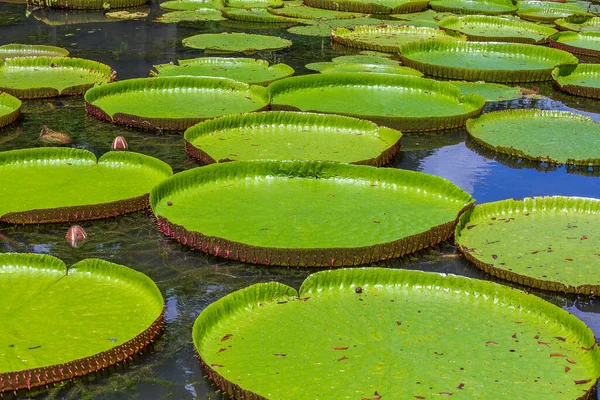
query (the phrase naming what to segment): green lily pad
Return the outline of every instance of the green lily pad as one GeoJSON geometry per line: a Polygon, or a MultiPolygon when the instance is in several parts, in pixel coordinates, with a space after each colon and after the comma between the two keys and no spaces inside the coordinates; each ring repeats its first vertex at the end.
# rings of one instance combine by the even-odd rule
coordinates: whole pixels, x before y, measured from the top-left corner
{"type": "Polygon", "coordinates": [[[101,10],[125,8],[130,8],[144,5],[148,3],[148,0],[28,0],[28,5],[43,8],[47,7],[50,8],[74,10],[101,10]]]}
{"type": "Polygon", "coordinates": [[[512,87],[500,84],[481,82],[465,82],[451,81],[452,84],[460,89],[463,95],[473,94],[477,94],[485,98],[487,102],[492,102],[513,100],[521,97],[521,88],[517,87],[512,87]]]}
{"type": "Polygon", "coordinates": [[[404,26],[385,26],[381,27],[365,26],[357,26],[353,31],[343,27],[338,28],[331,33],[332,41],[348,46],[362,49],[393,53],[401,52],[402,46],[408,43],[434,39],[455,41],[460,40],[466,40],[465,36],[461,34],[451,35],[437,29],[424,27],[404,26]]]}
{"type": "Polygon", "coordinates": [[[522,19],[530,20],[536,22],[553,22],[557,19],[564,18],[575,15],[584,15],[594,16],[587,13],[586,10],[575,4],[565,3],[560,3],[548,1],[520,1],[517,13],[522,19]]]}
{"type": "Polygon", "coordinates": [[[219,34],[201,34],[186,38],[182,41],[184,46],[198,49],[202,49],[208,52],[230,53],[243,52],[250,52],[274,50],[278,50],[291,47],[292,42],[288,40],[273,36],[260,35],[240,33],[221,33],[219,34]]]}
{"type": "Polygon", "coordinates": [[[314,74],[288,78],[272,83],[268,87],[272,100],[271,108],[275,110],[297,110],[339,114],[368,119],[381,125],[399,129],[405,133],[453,129],[463,126],[468,118],[479,115],[486,101],[481,96],[471,95],[463,98],[459,89],[449,83],[441,82],[410,76],[399,76],[384,74],[356,73],[336,73],[334,74],[314,74]]]}
{"type": "Polygon", "coordinates": [[[151,71],[150,76],[158,76],[158,77],[187,75],[192,76],[215,76],[233,79],[242,82],[249,84],[266,85],[276,80],[288,77],[294,74],[294,69],[285,64],[277,64],[269,66],[269,61],[249,58],[204,57],[195,59],[183,60],[179,60],[179,65],[167,64],[155,65],[154,68],[157,72],[151,71]]]}
{"type": "Polygon", "coordinates": [[[382,14],[403,13],[418,12],[424,10],[429,5],[429,0],[304,0],[304,4],[310,7],[340,11],[355,12],[369,14],[382,14]]]}
{"type": "Polygon", "coordinates": [[[398,61],[388,59],[380,56],[362,55],[357,55],[353,56],[341,56],[333,58],[331,62],[318,62],[305,65],[305,68],[316,71],[321,72],[328,69],[346,64],[361,64],[396,67],[401,66],[398,61]]]}
{"type": "Polygon", "coordinates": [[[188,11],[180,11],[168,12],[162,15],[155,20],[155,22],[164,23],[176,23],[189,22],[212,21],[220,21],[225,19],[219,9],[214,9],[209,8],[205,9],[199,9],[188,11]]]}
{"type": "Polygon", "coordinates": [[[556,85],[561,90],[573,95],[600,99],[600,64],[580,64],[575,66],[570,66],[560,67],[553,70],[552,75],[556,85]]]}
{"type": "Polygon", "coordinates": [[[220,9],[224,8],[222,0],[174,0],[170,1],[167,1],[160,4],[160,8],[169,11],[191,11],[199,9],[220,9]]]}
{"type": "Polygon", "coordinates": [[[559,29],[580,32],[600,32],[600,17],[580,16],[577,15],[555,20],[555,24],[559,29]]]}
{"type": "Polygon", "coordinates": [[[0,92],[0,128],[10,124],[18,118],[20,114],[22,102],[18,99],[6,93],[0,92]]]}
{"type": "Polygon", "coordinates": [[[69,50],[60,47],[41,45],[8,44],[1,46],[0,47],[0,59],[15,57],[65,57],[69,55],[69,50]]]}
{"type": "Polygon", "coordinates": [[[589,32],[581,33],[564,31],[566,32],[561,32],[552,37],[550,41],[550,46],[556,48],[567,51],[571,53],[580,54],[597,57],[600,57],[600,32],[589,32]]]}
{"type": "Polygon", "coordinates": [[[173,77],[131,79],[91,89],[85,94],[86,109],[89,114],[106,121],[143,129],[162,130],[183,130],[203,120],[229,114],[257,111],[265,108],[270,101],[265,88],[260,86],[253,86],[227,78],[209,77],[175,76],[173,77]]]}
{"type": "Polygon", "coordinates": [[[376,73],[400,75],[404,75],[422,77],[422,73],[409,67],[392,65],[370,64],[363,64],[353,63],[339,64],[331,63],[332,65],[319,71],[322,73],[352,73],[359,72],[376,73]]]}
{"type": "Polygon", "coordinates": [[[331,36],[332,29],[333,30],[340,27],[349,27],[353,28],[359,25],[381,25],[385,22],[376,18],[361,18],[329,20],[317,20],[314,24],[306,26],[296,26],[288,29],[288,32],[299,35],[327,37],[331,36]]]}
{"type": "Polygon", "coordinates": [[[137,153],[125,152],[111,152],[104,154],[99,160],[89,151],[69,148],[35,148],[0,152],[0,194],[4,201],[0,203],[0,222],[23,224],[87,220],[106,218],[129,212],[137,211],[147,206],[150,189],[172,174],[171,168],[160,160],[137,153]]]}
{"type": "Polygon", "coordinates": [[[24,99],[51,97],[65,95],[79,95],[95,85],[107,83],[115,78],[115,74],[109,66],[94,61],[75,58],[51,57],[33,57],[29,58],[13,58],[0,61],[0,91],[4,91],[19,98],[24,99]]]}
{"type": "Polygon", "coordinates": [[[242,9],[244,8],[228,8],[223,10],[223,16],[231,20],[236,20],[240,21],[264,23],[296,23],[301,21],[297,19],[276,15],[264,8],[242,9]]]}
{"type": "Polygon", "coordinates": [[[407,44],[403,47],[401,57],[403,64],[418,70],[428,75],[457,80],[496,82],[502,83],[531,82],[550,80],[552,69],[558,66],[570,64],[577,64],[577,58],[567,52],[533,45],[510,43],[436,41],[438,40],[407,44]]]}
{"type": "Polygon", "coordinates": [[[228,163],[213,164],[179,173],[171,179],[155,187],[151,194],[151,205],[160,227],[167,235],[197,250],[231,259],[270,265],[305,266],[338,266],[363,264],[404,255],[446,240],[452,234],[457,217],[474,202],[467,193],[440,177],[412,171],[335,163],[288,161],[240,161],[228,163]]]}
{"type": "Polygon", "coordinates": [[[283,8],[271,8],[267,10],[276,15],[293,18],[313,20],[313,19],[320,20],[333,20],[340,19],[359,18],[366,17],[366,14],[362,13],[355,13],[342,11],[330,10],[315,8],[302,5],[303,6],[295,6],[289,7],[286,2],[283,8]]]}
{"type": "Polygon", "coordinates": [[[439,13],[428,8],[427,10],[419,12],[414,13],[396,14],[391,14],[390,16],[393,20],[400,21],[406,25],[428,27],[434,28],[438,28],[438,22],[441,18],[439,16],[448,14],[439,13]]]}
{"type": "Polygon", "coordinates": [[[223,0],[226,7],[243,8],[249,9],[258,8],[262,8],[273,7],[271,8],[283,7],[283,0],[223,0]]]}
{"type": "Polygon", "coordinates": [[[386,58],[388,59],[392,57],[394,55],[393,54],[367,50],[363,50],[359,52],[359,55],[362,55],[371,57],[386,58]]]}
{"type": "Polygon", "coordinates": [[[458,14],[473,14],[492,15],[513,14],[518,8],[516,2],[511,0],[432,0],[430,6],[433,10],[441,12],[450,12],[458,14]]]}
{"type": "Polygon", "coordinates": [[[592,166],[600,166],[600,126],[587,117],[569,112],[534,110],[512,110],[489,113],[467,122],[467,129],[471,137],[478,143],[491,150],[521,158],[544,162],[562,164],[574,164],[592,166]]]}
{"type": "Polygon", "coordinates": [[[2,294],[2,311],[0,315],[0,347],[2,351],[0,362],[0,393],[41,386],[91,373],[126,360],[152,342],[161,329],[163,322],[163,298],[155,283],[145,275],[129,268],[98,259],[85,259],[68,268],[61,260],[47,255],[5,253],[0,255],[0,290],[2,294]]]}
{"type": "Polygon", "coordinates": [[[230,161],[259,160],[321,160],[380,166],[390,161],[399,152],[401,133],[395,130],[378,126],[371,122],[342,116],[305,113],[281,112],[267,112],[252,114],[232,115],[202,122],[188,129],[185,133],[186,148],[189,154],[205,164],[230,161]]]}
{"type": "Polygon", "coordinates": [[[549,37],[557,33],[556,29],[529,22],[509,20],[500,17],[486,16],[464,16],[460,17],[449,17],[442,20],[439,24],[440,28],[448,31],[459,32],[467,36],[470,41],[512,42],[520,43],[535,44],[546,43],[549,37]]]}
{"type": "Polygon", "coordinates": [[[490,282],[445,274],[377,268],[355,268],[320,272],[307,277],[298,292],[291,287],[275,282],[257,284],[230,294],[207,307],[195,322],[192,336],[206,375],[226,394],[235,398],[306,399],[431,399],[451,397],[471,399],[489,396],[501,400],[521,398],[527,393],[546,399],[581,399],[592,393],[600,370],[599,353],[593,333],[584,323],[566,311],[535,296],[490,282]]]}
{"type": "Polygon", "coordinates": [[[600,200],[592,199],[556,196],[528,198],[521,200],[513,199],[479,205],[470,213],[462,217],[456,232],[457,246],[467,259],[483,270],[498,277],[525,285],[548,290],[572,293],[597,294],[600,287],[597,271],[599,257],[597,244],[600,233],[600,200]]]}

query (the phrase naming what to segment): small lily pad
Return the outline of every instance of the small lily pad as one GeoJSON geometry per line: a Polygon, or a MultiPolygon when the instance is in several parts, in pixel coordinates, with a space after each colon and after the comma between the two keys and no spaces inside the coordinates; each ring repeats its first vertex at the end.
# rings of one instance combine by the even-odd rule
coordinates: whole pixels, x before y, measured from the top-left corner
{"type": "Polygon", "coordinates": [[[230,53],[242,52],[271,51],[283,49],[292,46],[292,42],[288,40],[273,36],[239,33],[222,33],[218,34],[201,34],[183,39],[183,46],[204,50],[207,52],[230,53]]]}
{"type": "Polygon", "coordinates": [[[561,32],[551,37],[550,46],[556,48],[567,51],[571,53],[579,54],[597,57],[600,57],[600,32],[572,32],[564,31],[566,32],[561,32]]]}
{"type": "Polygon", "coordinates": [[[17,98],[6,93],[0,92],[0,128],[10,124],[18,118],[20,114],[22,102],[17,98]]]}
{"type": "Polygon", "coordinates": [[[552,75],[555,82],[559,89],[564,91],[573,95],[600,99],[600,64],[580,64],[575,66],[566,66],[557,68],[553,70],[552,75]]]}
{"type": "Polygon", "coordinates": [[[0,59],[15,57],[65,57],[69,55],[69,50],[60,47],[41,45],[8,44],[1,46],[0,47],[0,59]]]}

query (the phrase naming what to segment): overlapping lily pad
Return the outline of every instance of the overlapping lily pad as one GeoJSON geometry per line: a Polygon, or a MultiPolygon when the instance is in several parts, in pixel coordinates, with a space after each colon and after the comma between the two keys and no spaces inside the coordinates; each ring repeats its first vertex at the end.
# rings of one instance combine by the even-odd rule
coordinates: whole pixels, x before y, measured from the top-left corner
{"type": "Polygon", "coordinates": [[[274,282],[257,284],[233,293],[208,306],[194,323],[193,339],[205,372],[221,391],[235,399],[293,398],[300,400],[322,398],[392,399],[475,398],[488,395],[499,400],[507,400],[529,396],[550,399],[582,399],[590,397],[600,371],[598,348],[592,331],[573,315],[535,296],[489,282],[450,275],[377,268],[327,270],[309,276],[298,291],[288,286],[274,282]]]}
{"type": "Polygon", "coordinates": [[[596,57],[600,57],[600,32],[587,32],[583,33],[575,32],[567,32],[565,31],[553,36],[550,41],[550,46],[556,48],[577,54],[581,54],[596,57]]]}
{"type": "Polygon", "coordinates": [[[198,160],[206,164],[218,162],[253,160],[321,160],[380,166],[384,165],[397,154],[400,148],[401,133],[395,130],[378,126],[371,122],[348,117],[308,113],[280,112],[267,112],[252,114],[232,115],[202,122],[190,128],[185,132],[186,148],[188,153],[198,160]]]}
{"type": "Polygon", "coordinates": [[[467,119],[480,114],[485,102],[481,96],[471,95],[463,97],[459,89],[449,83],[409,76],[398,76],[382,74],[358,73],[337,73],[333,74],[318,74],[287,78],[270,84],[268,89],[272,98],[271,107],[278,110],[291,110],[312,111],[346,115],[368,119],[382,125],[399,129],[404,132],[418,132],[451,129],[463,126],[467,119]]]}
{"type": "Polygon", "coordinates": [[[353,31],[343,27],[333,30],[331,36],[333,41],[347,46],[361,49],[378,51],[383,52],[401,52],[402,46],[408,43],[434,39],[455,41],[458,40],[466,40],[464,35],[460,34],[448,34],[443,31],[437,29],[425,27],[403,26],[357,26],[353,31]]]}
{"type": "Polygon", "coordinates": [[[91,373],[126,360],[152,342],[161,329],[163,322],[163,298],[155,283],[145,275],[129,268],[98,259],[85,259],[68,268],[61,260],[47,255],[0,253],[0,290],[2,294],[2,309],[0,313],[0,393],[41,386],[91,373]]]}
{"type": "Polygon", "coordinates": [[[401,65],[398,61],[379,56],[367,55],[356,55],[352,56],[341,56],[333,58],[330,62],[316,62],[305,65],[305,68],[316,71],[321,71],[344,64],[364,64],[399,67],[401,65]]]}
{"type": "Polygon", "coordinates": [[[143,129],[162,130],[183,130],[203,120],[229,114],[257,111],[266,107],[270,101],[265,88],[260,86],[253,86],[227,78],[208,77],[175,76],[160,78],[145,78],[122,81],[91,89],[85,95],[87,113],[97,118],[115,123],[143,129]]]}
{"type": "Polygon", "coordinates": [[[500,84],[481,82],[462,82],[452,81],[451,83],[459,88],[463,95],[473,94],[477,94],[485,98],[487,102],[507,101],[516,99],[522,96],[521,88],[517,87],[512,87],[500,84]]]}
{"type": "Polygon", "coordinates": [[[182,60],[178,60],[179,65],[169,64],[154,65],[155,71],[151,71],[150,76],[158,76],[158,77],[187,75],[194,76],[218,76],[232,79],[250,84],[266,85],[276,80],[291,76],[294,72],[294,69],[285,64],[277,64],[270,66],[268,61],[259,59],[245,58],[205,57],[196,59],[182,60]]]}
{"type": "Polygon", "coordinates": [[[69,55],[69,50],[60,47],[41,45],[10,44],[7,44],[0,46],[0,59],[15,57],[65,57],[69,55]]]}
{"type": "Polygon", "coordinates": [[[254,8],[283,7],[283,0],[223,0],[224,5],[228,7],[241,8],[251,9],[254,8]]]}
{"type": "Polygon", "coordinates": [[[266,23],[280,24],[301,22],[301,20],[286,17],[273,14],[265,8],[256,8],[250,9],[228,7],[222,11],[223,16],[228,19],[247,22],[266,23]]]}
{"type": "Polygon", "coordinates": [[[342,72],[349,73],[359,72],[376,73],[414,76],[420,77],[424,75],[420,72],[411,68],[403,66],[379,64],[342,63],[342,64],[331,63],[331,65],[320,70],[321,73],[338,73],[342,72]]]}
{"type": "Polygon", "coordinates": [[[148,0],[28,0],[28,4],[32,6],[43,8],[47,7],[50,8],[74,10],[101,10],[136,7],[148,3],[148,0]]]}
{"type": "Polygon", "coordinates": [[[165,23],[188,23],[208,21],[220,21],[225,19],[219,9],[209,8],[204,9],[198,9],[187,11],[174,11],[165,13],[155,20],[156,22],[165,23]]]}
{"type": "Polygon", "coordinates": [[[466,16],[458,17],[452,16],[444,19],[439,22],[440,28],[449,31],[459,32],[467,36],[470,41],[512,42],[520,43],[535,44],[546,43],[549,37],[557,33],[556,29],[529,22],[509,20],[501,17],[485,16],[466,16]]]}
{"type": "Polygon", "coordinates": [[[222,0],[170,0],[172,1],[167,1],[160,4],[160,7],[165,10],[172,11],[191,11],[199,9],[205,9],[209,8],[214,9],[222,9],[224,6],[222,0]]]}
{"type": "Polygon", "coordinates": [[[241,161],[209,165],[179,173],[153,190],[149,199],[158,223],[163,232],[182,243],[200,251],[230,259],[259,264],[298,266],[343,266],[363,264],[401,256],[441,242],[450,236],[459,214],[473,203],[471,197],[459,188],[440,177],[417,172],[327,162],[273,161],[241,161]]]}
{"type": "Polygon", "coordinates": [[[576,66],[568,66],[556,68],[552,73],[553,78],[559,89],[571,94],[579,96],[595,98],[600,98],[600,65],[596,64],[580,64],[576,66]]]}
{"type": "Polygon", "coordinates": [[[137,153],[127,152],[108,152],[98,159],[89,151],[70,148],[35,148],[29,149],[0,152],[0,196],[3,200],[0,204],[0,222],[24,224],[88,220],[106,218],[139,210],[148,206],[148,194],[151,188],[172,174],[171,168],[160,160],[137,153]]]}
{"type": "Polygon", "coordinates": [[[292,46],[292,41],[273,36],[260,35],[240,33],[221,33],[219,34],[201,34],[183,39],[183,46],[205,50],[206,52],[221,53],[229,53],[244,52],[246,53],[260,51],[278,50],[292,46]]]}
{"type": "Polygon", "coordinates": [[[493,15],[511,14],[518,10],[517,2],[512,0],[432,0],[429,6],[434,10],[442,12],[450,12],[458,14],[470,14],[493,15]]]}
{"type": "Polygon", "coordinates": [[[115,78],[115,74],[109,66],[95,61],[75,58],[51,57],[33,57],[31,58],[11,58],[0,62],[0,91],[4,91],[19,98],[25,99],[51,97],[65,95],[77,95],[82,94],[91,87],[109,82],[115,78]]]}
{"type": "Polygon", "coordinates": [[[302,5],[303,6],[295,6],[289,7],[286,2],[285,6],[281,8],[271,8],[267,10],[276,15],[292,18],[314,20],[326,20],[345,19],[366,17],[366,14],[362,13],[356,13],[341,11],[323,9],[310,7],[302,5]]]}
{"type": "Polygon", "coordinates": [[[357,18],[350,19],[348,18],[332,20],[318,20],[311,24],[304,26],[295,26],[289,29],[288,32],[299,35],[321,37],[331,37],[331,31],[340,27],[349,27],[353,28],[360,25],[381,25],[385,23],[383,20],[369,17],[357,18]]]}
{"type": "Polygon", "coordinates": [[[519,1],[519,9],[517,14],[523,19],[539,22],[553,22],[557,19],[564,18],[575,15],[586,16],[584,15],[594,16],[585,12],[587,11],[576,4],[566,3],[561,3],[549,1],[534,1],[519,1]]]}
{"type": "Polygon", "coordinates": [[[467,259],[483,270],[496,276],[525,285],[548,290],[572,293],[597,294],[600,289],[600,282],[597,271],[599,264],[597,239],[600,234],[600,200],[592,199],[556,196],[528,198],[521,200],[507,200],[479,205],[469,214],[462,217],[456,233],[457,246],[467,259]]]}
{"type": "Polygon", "coordinates": [[[19,99],[12,96],[6,93],[0,92],[0,128],[10,124],[13,122],[19,117],[22,103],[19,99]]]}
{"type": "Polygon", "coordinates": [[[510,43],[436,41],[438,40],[407,44],[403,47],[401,57],[403,64],[418,70],[428,75],[458,80],[479,81],[506,83],[521,82],[530,82],[550,80],[552,69],[558,66],[578,63],[577,58],[567,52],[533,45],[510,43]]]}
{"type": "Polygon", "coordinates": [[[485,147],[498,152],[521,158],[544,162],[562,164],[574,164],[590,166],[600,166],[600,125],[589,118],[581,115],[568,112],[535,110],[509,110],[485,114],[476,119],[469,120],[466,125],[470,135],[476,142],[485,147]]]}
{"type": "Polygon", "coordinates": [[[580,32],[600,32],[600,17],[580,16],[570,16],[572,17],[563,18],[555,20],[555,24],[559,29],[580,32]]]}
{"type": "Polygon", "coordinates": [[[304,0],[305,5],[312,7],[340,11],[355,12],[369,14],[382,14],[403,13],[418,12],[424,10],[429,5],[429,0],[304,0]]]}

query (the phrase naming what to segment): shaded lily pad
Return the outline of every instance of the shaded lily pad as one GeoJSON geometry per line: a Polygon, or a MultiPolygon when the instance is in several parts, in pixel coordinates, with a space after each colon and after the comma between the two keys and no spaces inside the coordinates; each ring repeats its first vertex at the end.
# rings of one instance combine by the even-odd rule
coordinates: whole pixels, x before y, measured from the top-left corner
{"type": "Polygon", "coordinates": [[[108,12],[105,14],[107,18],[121,20],[131,20],[142,19],[147,17],[149,13],[148,12],[134,11],[114,11],[112,12],[108,12]]]}
{"type": "Polygon", "coordinates": [[[578,96],[596,98],[600,98],[600,65],[596,64],[581,64],[574,66],[565,66],[554,69],[552,73],[553,78],[558,88],[568,93],[578,96]]]}
{"type": "Polygon", "coordinates": [[[171,168],[162,161],[139,153],[123,152],[110,152],[103,155],[98,161],[90,151],[68,148],[35,148],[29,149],[0,152],[0,194],[4,201],[0,203],[0,222],[14,223],[18,224],[74,221],[106,218],[142,209],[148,205],[148,194],[151,188],[172,174],[171,168]]]}
{"type": "Polygon", "coordinates": [[[577,15],[569,17],[555,20],[555,24],[559,29],[580,32],[600,32],[600,17],[580,16],[577,15]]]}
{"type": "Polygon", "coordinates": [[[145,78],[126,80],[91,89],[85,95],[86,111],[97,118],[115,123],[143,129],[162,130],[183,130],[203,120],[229,114],[257,111],[266,107],[270,101],[265,88],[260,86],[253,86],[227,78],[209,77],[175,76],[160,78],[145,78]]]}
{"type": "Polygon", "coordinates": [[[281,112],[268,112],[227,116],[202,122],[190,128],[185,132],[186,148],[188,153],[198,160],[206,164],[218,162],[253,160],[320,160],[379,166],[384,165],[397,154],[400,148],[401,133],[395,130],[378,126],[371,122],[342,116],[305,113],[281,112]]]}
{"type": "Polygon", "coordinates": [[[273,36],[238,33],[221,33],[219,34],[201,34],[186,38],[182,41],[184,46],[198,49],[202,49],[208,52],[230,53],[243,52],[250,52],[274,50],[278,50],[292,46],[292,41],[273,36]]]}
{"type": "Polygon", "coordinates": [[[390,14],[391,19],[400,21],[406,25],[427,27],[436,28],[438,27],[438,21],[441,19],[440,16],[444,16],[448,14],[436,12],[430,9],[416,13],[396,14],[390,14]]]}
{"type": "Polygon", "coordinates": [[[276,15],[278,15],[292,18],[316,20],[329,20],[342,19],[366,17],[366,14],[362,13],[356,13],[341,11],[322,9],[305,6],[297,6],[289,7],[286,2],[283,8],[271,8],[267,10],[276,15]]]}
{"type": "Polygon", "coordinates": [[[461,17],[449,17],[442,20],[439,24],[441,29],[459,32],[466,35],[470,41],[514,42],[519,43],[535,44],[546,43],[549,37],[557,33],[556,29],[529,22],[509,20],[500,17],[484,16],[463,16],[461,17]]]}
{"type": "Polygon", "coordinates": [[[486,101],[479,95],[470,95],[463,98],[459,89],[449,83],[441,82],[410,76],[399,76],[384,74],[356,73],[336,73],[334,74],[315,74],[288,78],[269,84],[268,89],[272,97],[271,108],[278,110],[295,110],[320,112],[347,115],[371,120],[381,125],[399,129],[405,133],[451,129],[463,126],[468,118],[479,115],[486,101]]]}
{"type": "Polygon", "coordinates": [[[533,21],[552,22],[560,18],[564,18],[575,15],[584,15],[594,16],[587,13],[586,10],[575,4],[565,3],[560,3],[548,1],[520,1],[517,13],[521,18],[533,21]]]}
{"type": "Polygon", "coordinates": [[[498,277],[525,285],[547,290],[571,293],[597,294],[600,288],[597,270],[599,262],[597,239],[600,234],[600,200],[591,199],[555,196],[557,197],[537,197],[518,200],[513,199],[479,205],[470,213],[463,216],[456,231],[457,246],[467,259],[483,270],[498,277]]]}
{"type": "Polygon", "coordinates": [[[51,97],[63,95],[79,95],[95,85],[107,83],[115,79],[115,74],[109,66],[94,61],[75,58],[51,57],[35,57],[31,58],[13,58],[0,61],[0,91],[4,91],[19,98],[25,99],[51,97]]]}
{"type": "Polygon", "coordinates": [[[158,223],[164,233],[194,249],[230,259],[270,265],[305,266],[337,266],[362,264],[401,256],[446,240],[451,234],[457,218],[473,201],[468,194],[448,181],[433,175],[403,170],[322,162],[239,161],[228,163],[214,164],[182,172],[154,188],[151,194],[151,204],[158,223]]]}
{"type": "Polygon", "coordinates": [[[424,10],[429,5],[429,0],[304,0],[305,5],[310,7],[340,11],[355,12],[369,14],[382,14],[403,13],[418,12],[424,10]]]}
{"type": "Polygon", "coordinates": [[[197,9],[189,11],[180,11],[168,12],[162,15],[155,20],[156,22],[165,23],[197,22],[198,21],[220,21],[225,19],[222,15],[221,11],[218,9],[206,8],[208,9],[197,9]]]}
{"type": "Polygon", "coordinates": [[[434,39],[445,40],[466,40],[464,35],[460,34],[451,35],[437,29],[424,27],[404,26],[385,26],[381,27],[365,26],[357,26],[353,31],[343,27],[338,28],[331,33],[332,40],[347,46],[356,48],[386,52],[401,52],[401,47],[408,43],[434,39]]]}
{"type": "Polygon", "coordinates": [[[471,137],[479,144],[489,149],[516,157],[528,159],[536,161],[561,164],[574,164],[592,166],[600,166],[600,125],[589,118],[581,115],[568,112],[537,110],[509,110],[485,114],[467,122],[467,129],[471,137]]]}
{"type": "Polygon", "coordinates": [[[332,63],[332,65],[320,70],[321,73],[334,73],[345,72],[349,73],[358,72],[376,73],[400,75],[404,75],[420,77],[424,75],[420,72],[411,68],[402,66],[375,64],[364,64],[352,63],[338,64],[332,63]]]}
{"type": "Polygon", "coordinates": [[[460,89],[463,95],[473,94],[477,94],[485,98],[487,102],[492,102],[513,100],[521,97],[521,88],[517,87],[512,87],[500,84],[481,82],[463,82],[451,81],[452,84],[460,89]]]}
{"type": "Polygon", "coordinates": [[[583,33],[575,32],[566,32],[561,32],[552,37],[550,41],[550,46],[556,48],[567,51],[572,53],[598,57],[600,56],[600,32],[587,32],[583,33]]]}
{"type": "Polygon", "coordinates": [[[124,8],[128,8],[140,6],[147,4],[149,0],[27,0],[28,5],[43,8],[47,7],[50,8],[74,10],[102,10],[124,8]]]}
{"type": "Polygon", "coordinates": [[[404,45],[401,57],[403,64],[418,70],[428,75],[458,80],[480,81],[506,83],[543,81],[551,79],[551,72],[554,67],[570,64],[577,64],[577,58],[567,52],[533,45],[509,43],[433,41],[418,42],[404,45]]]}
{"type": "Polygon", "coordinates": [[[381,25],[385,22],[376,18],[361,18],[329,20],[318,20],[313,24],[305,26],[296,26],[288,29],[288,32],[299,35],[310,36],[316,36],[327,37],[331,36],[331,31],[339,27],[349,27],[353,28],[359,25],[381,25]]]}
{"type": "Polygon", "coordinates": [[[430,6],[433,10],[443,12],[450,12],[458,14],[471,14],[494,15],[511,14],[518,10],[518,6],[516,1],[508,0],[432,0],[430,6]]]}
{"type": "Polygon", "coordinates": [[[163,298],[155,283],[145,275],[129,268],[98,259],[85,259],[68,268],[61,260],[47,255],[5,253],[0,255],[0,290],[3,294],[0,330],[0,347],[2,351],[0,362],[0,393],[50,384],[88,374],[118,363],[129,358],[151,343],[160,331],[163,323],[163,298]]]}
{"type": "Polygon", "coordinates": [[[268,23],[297,23],[302,21],[297,19],[276,15],[264,8],[242,9],[244,8],[225,8],[222,12],[225,17],[231,20],[236,20],[249,22],[268,23]]]}
{"type": "Polygon", "coordinates": [[[19,99],[12,96],[6,93],[0,92],[0,127],[3,127],[12,123],[19,117],[22,103],[19,99]]]}
{"type": "Polygon", "coordinates": [[[69,55],[69,50],[60,47],[41,45],[10,44],[7,44],[0,46],[0,59],[15,57],[65,57],[69,55]]]}
{"type": "Polygon", "coordinates": [[[188,75],[193,76],[215,76],[228,78],[251,84],[265,85],[277,80],[293,75],[294,69],[285,64],[277,64],[269,66],[269,61],[249,58],[204,57],[195,59],[183,60],[178,60],[179,65],[168,64],[154,65],[155,72],[151,70],[150,75],[159,77],[188,75]]]}
{"type": "Polygon", "coordinates": [[[477,398],[483,393],[493,393],[494,399],[507,400],[519,398],[530,391],[545,399],[582,399],[593,392],[600,369],[598,359],[600,355],[593,333],[584,323],[566,311],[537,297],[491,282],[444,274],[377,268],[356,268],[320,272],[307,277],[298,292],[291,287],[275,282],[257,284],[230,294],[207,307],[195,322],[192,336],[206,375],[226,394],[234,398],[292,398],[300,400],[322,398],[392,399],[477,398]]]}
{"type": "Polygon", "coordinates": [[[397,61],[382,57],[378,56],[362,55],[357,55],[353,56],[341,56],[333,58],[331,62],[320,62],[312,63],[305,65],[306,68],[311,70],[318,71],[322,71],[328,69],[337,65],[348,64],[364,64],[377,65],[400,66],[400,63],[397,61]]]}
{"type": "Polygon", "coordinates": [[[252,8],[283,7],[283,0],[223,0],[224,6],[230,7],[252,9],[252,8]]]}
{"type": "Polygon", "coordinates": [[[173,0],[171,1],[167,1],[160,4],[160,8],[170,11],[191,11],[199,9],[205,9],[209,8],[216,9],[222,9],[224,6],[222,0],[173,0]]]}

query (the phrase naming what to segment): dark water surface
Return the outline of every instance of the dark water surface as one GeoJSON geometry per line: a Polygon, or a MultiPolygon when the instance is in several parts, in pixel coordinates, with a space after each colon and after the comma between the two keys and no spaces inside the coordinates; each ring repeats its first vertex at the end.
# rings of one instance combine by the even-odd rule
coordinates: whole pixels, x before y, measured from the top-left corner
{"type": "MultiPolygon", "coordinates": [[[[0,225],[0,252],[44,252],[58,257],[70,265],[84,258],[97,257],[134,268],[146,274],[157,283],[166,300],[166,329],[154,345],[123,368],[118,368],[44,390],[20,393],[19,397],[45,398],[158,399],[218,399],[222,397],[203,377],[191,340],[191,327],[198,314],[209,304],[229,293],[255,283],[275,280],[297,288],[312,271],[247,265],[200,254],[175,243],[161,233],[147,211],[107,220],[81,223],[89,237],[82,247],[74,249],[63,239],[69,225],[12,226],[0,225]]],[[[353,52],[348,50],[333,49],[329,39],[293,35],[281,29],[246,29],[240,24],[207,22],[185,27],[150,22],[160,13],[157,1],[151,4],[149,19],[140,21],[102,22],[102,13],[75,13],[44,11],[27,12],[24,4],[0,2],[0,43],[49,44],[68,48],[74,57],[88,58],[108,64],[117,71],[118,79],[145,77],[154,64],[202,56],[202,52],[183,48],[181,39],[202,32],[241,31],[282,36],[295,42],[291,49],[270,53],[259,53],[258,57],[290,65],[300,74],[309,72],[302,66],[310,62],[328,61],[333,57],[353,52]]],[[[568,195],[600,198],[600,173],[596,171],[572,171],[565,168],[524,163],[491,154],[469,142],[465,130],[441,135],[403,137],[403,150],[392,163],[393,167],[422,171],[447,178],[471,194],[480,202],[540,195],[568,195]]],[[[130,130],[99,121],[85,114],[82,96],[47,100],[25,101],[20,122],[0,130],[0,150],[37,147],[39,132],[44,124],[73,136],[73,146],[87,149],[99,155],[109,150],[113,137],[124,135],[132,150],[154,156],[170,164],[176,172],[198,166],[185,152],[181,133],[164,134],[130,130]]],[[[405,268],[456,274],[492,280],[457,256],[451,242],[409,257],[379,264],[391,268],[405,268]]],[[[562,109],[585,113],[600,122],[600,102],[558,93],[549,83],[539,84],[545,99],[524,99],[497,104],[487,109],[522,108],[562,109]]],[[[581,318],[600,337],[600,306],[595,298],[545,293],[533,292],[581,318]]]]}

